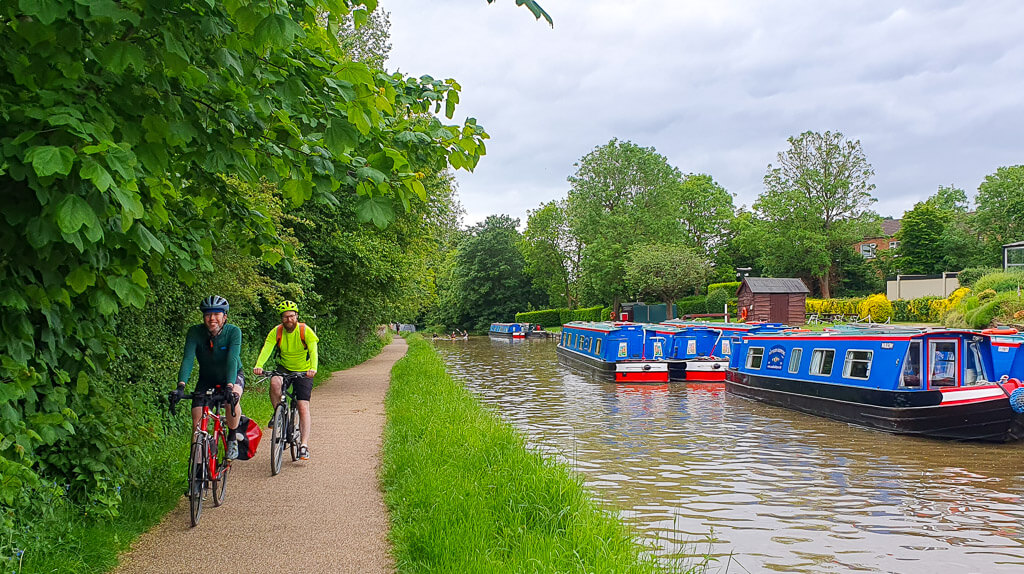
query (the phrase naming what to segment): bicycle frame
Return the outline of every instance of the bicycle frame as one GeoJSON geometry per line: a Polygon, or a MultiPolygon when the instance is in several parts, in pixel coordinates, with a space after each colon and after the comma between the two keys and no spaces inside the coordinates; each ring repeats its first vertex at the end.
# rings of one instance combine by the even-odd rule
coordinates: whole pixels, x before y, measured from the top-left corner
{"type": "MultiPolygon", "coordinates": [[[[194,428],[190,454],[188,475],[189,487],[187,493],[190,505],[191,526],[197,526],[202,512],[202,502],[208,492],[212,490],[214,506],[219,506],[224,502],[227,476],[232,464],[226,457],[228,442],[228,437],[222,421],[221,410],[223,404],[229,402],[233,411],[238,398],[225,389],[218,386],[203,392],[195,392],[180,398],[188,398],[195,404],[195,400],[202,400],[201,412],[194,428]]],[[[173,416],[178,399],[171,393],[170,410],[173,416]]]]}
{"type": "Polygon", "coordinates": [[[221,406],[218,402],[212,409],[207,402],[204,406],[198,424],[194,430],[193,441],[202,440],[214,448],[207,448],[207,460],[209,464],[210,472],[209,481],[217,481],[230,465],[230,463],[218,468],[217,462],[218,444],[226,453],[228,439],[220,414],[221,406]],[[212,436],[209,428],[211,419],[213,423],[212,436]]]}

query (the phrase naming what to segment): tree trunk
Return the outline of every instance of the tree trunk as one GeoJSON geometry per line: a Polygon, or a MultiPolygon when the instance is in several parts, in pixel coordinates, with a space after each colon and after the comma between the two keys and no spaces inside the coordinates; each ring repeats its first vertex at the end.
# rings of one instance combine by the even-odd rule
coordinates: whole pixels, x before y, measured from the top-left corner
{"type": "Polygon", "coordinates": [[[618,296],[613,298],[613,302],[612,313],[613,311],[612,321],[618,321],[621,315],[621,310],[620,301],[618,296]]]}
{"type": "Polygon", "coordinates": [[[674,314],[673,303],[670,297],[665,299],[666,309],[666,314],[668,321],[675,318],[674,314]]]}
{"type": "Polygon", "coordinates": [[[830,286],[829,275],[830,270],[827,270],[819,279],[820,286],[821,288],[822,298],[827,299],[831,298],[830,286]]]}

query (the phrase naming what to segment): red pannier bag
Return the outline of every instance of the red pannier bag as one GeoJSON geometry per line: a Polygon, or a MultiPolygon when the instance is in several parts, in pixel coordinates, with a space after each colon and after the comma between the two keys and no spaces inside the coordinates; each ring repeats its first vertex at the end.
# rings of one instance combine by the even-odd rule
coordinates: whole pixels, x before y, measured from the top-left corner
{"type": "Polygon", "coordinates": [[[234,437],[238,444],[238,460],[249,460],[255,456],[262,436],[262,431],[260,425],[254,421],[243,415],[240,419],[238,428],[235,430],[234,437]]]}

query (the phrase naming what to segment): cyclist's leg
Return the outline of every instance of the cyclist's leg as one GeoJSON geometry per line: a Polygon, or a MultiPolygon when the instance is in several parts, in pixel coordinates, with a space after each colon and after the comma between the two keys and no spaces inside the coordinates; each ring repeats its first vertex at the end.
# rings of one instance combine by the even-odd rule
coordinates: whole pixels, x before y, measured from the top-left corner
{"type": "Polygon", "coordinates": [[[303,377],[295,379],[293,383],[299,414],[300,445],[303,447],[307,446],[310,439],[311,424],[310,403],[313,382],[313,378],[303,377]]]}
{"type": "Polygon", "coordinates": [[[281,402],[282,392],[283,378],[279,376],[275,376],[271,378],[270,389],[269,390],[272,406],[276,407],[281,402]]]}
{"type": "MultiPolygon", "coordinates": [[[[195,407],[195,403],[191,410],[192,420],[193,423],[192,426],[193,431],[198,428],[199,422],[202,416],[203,409],[202,405],[196,406],[195,407]]],[[[198,401],[195,402],[198,404],[198,401]]]]}
{"type": "Polygon", "coordinates": [[[233,430],[237,428],[242,414],[241,409],[240,397],[244,391],[244,374],[240,370],[233,386],[233,393],[239,398],[239,402],[235,406],[233,415],[230,403],[225,405],[225,409],[228,429],[233,430]]]}

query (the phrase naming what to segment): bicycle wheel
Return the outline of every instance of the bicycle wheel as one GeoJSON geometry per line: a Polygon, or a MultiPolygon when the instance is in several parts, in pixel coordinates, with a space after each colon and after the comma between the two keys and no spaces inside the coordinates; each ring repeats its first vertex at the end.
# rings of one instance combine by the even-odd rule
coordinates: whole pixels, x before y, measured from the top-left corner
{"type": "MultiPolygon", "coordinates": [[[[219,449],[216,459],[216,464],[217,478],[212,481],[213,501],[215,507],[222,505],[225,499],[226,491],[226,485],[231,465],[226,459],[226,453],[223,449],[219,449]]],[[[211,441],[211,447],[216,449],[218,441],[211,441]]]]}
{"type": "Polygon", "coordinates": [[[292,407],[290,410],[289,423],[290,449],[291,459],[293,462],[298,460],[298,451],[301,439],[299,424],[298,410],[293,399],[292,402],[292,407]]]}
{"type": "Polygon", "coordinates": [[[273,420],[272,438],[270,447],[272,476],[279,474],[282,465],[285,442],[287,436],[287,424],[285,414],[286,408],[283,402],[275,408],[273,420]]]}
{"type": "Polygon", "coordinates": [[[198,525],[202,511],[202,499],[206,474],[206,462],[203,442],[197,440],[192,443],[188,468],[188,492],[190,507],[190,514],[191,526],[194,527],[198,525]]]}

